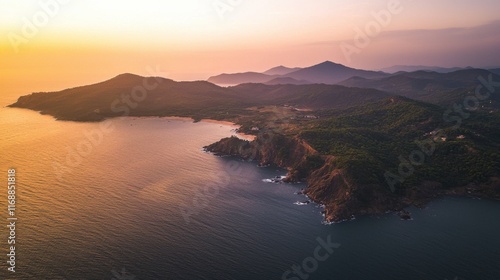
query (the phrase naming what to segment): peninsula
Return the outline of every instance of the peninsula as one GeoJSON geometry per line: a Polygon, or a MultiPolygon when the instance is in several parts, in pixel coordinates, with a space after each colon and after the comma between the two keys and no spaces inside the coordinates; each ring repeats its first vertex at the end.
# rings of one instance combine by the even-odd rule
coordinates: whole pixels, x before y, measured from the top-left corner
{"type": "Polygon", "coordinates": [[[98,121],[121,116],[174,116],[231,121],[239,125],[241,132],[257,136],[252,142],[232,137],[204,147],[208,151],[218,154],[238,156],[248,160],[255,160],[264,165],[271,164],[287,168],[289,172],[285,180],[290,182],[305,181],[308,187],[302,191],[312,200],[325,206],[325,219],[331,223],[346,220],[358,215],[384,213],[388,211],[400,211],[409,206],[421,207],[434,198],[446,195],[458,195],[500,199],[500,101],[497,89],[485,87],[478,97],[476,89],[484,81],[500,81],[500,77],[486,69],[462,69],[446,73],[426,71],[387,73],[354,69],[330,61],[306,68],[291,68],[277,67],[265,73],[240,74],[212,77],[210,81],[238,81],[242,84],[224,88],[207,81],[179,82],[159,77],[143,77],[131,74],[122,74],[101,83],[53,92],[40,92],[21,97],[9,107],[26,108],[53,116],[58,120],[81,121],[98,121]]]}

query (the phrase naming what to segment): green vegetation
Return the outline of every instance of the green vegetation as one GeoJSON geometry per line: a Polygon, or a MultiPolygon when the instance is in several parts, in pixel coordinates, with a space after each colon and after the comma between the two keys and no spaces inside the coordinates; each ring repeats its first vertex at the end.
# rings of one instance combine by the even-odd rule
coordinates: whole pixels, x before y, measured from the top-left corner
{"type": "Polygon", "coordinates": [[[307,178],[311,170],[315,170],[320,168],[325,164],[325,160],[319,155],[310,155],[308,156],[307,156],[305,161],[302,161],[299,165],[294,168],[295,174],[296,177],[301,179],[303,178],[307,178]]]}
{"type": "Polygon", "coordinates": [[[412,152],[420,150],[416,141],[434,140],[435,150],[430,156],[425,156],[425,163],[416,166],[411,176],[405,176],[399,191],[424,181],[436,181],[447,187],[462,186],[472,182],[482,182],[500,174],[500,116],[498,112],[499,99],[496,94],[482,104],[480,109],[470,113],[457,130],[451,127],[456,123],[445,123],[443,117],[446,107],[463,101],[471,92],[470,86],[476,83],[475,77],[490,73],[483,70],[470,70],[447,74],[416,72],[372,80],[355,78],[349,82],[385,89],[389,87],[421,102],[374,89],[352,88],[336,85],[317,84],[303,85],[280,85],[246,84],[225,88],[202,81],[192,82],[176,82],[168,79],[154,78],[158,84],[146,92],[146,97],[140,100],[134,99],[132,90],[145,82],[146,78],[130,74],[123,74],[102,83],[49,93],[36,93],[22,97],[12,106],[37,110],[63,120],[96,121],[119,116],[173,116],[192,117],[196,122],[202,119],[227,120],[241,124],[241,131],[254,134],[266,133],[280,136],[276,140],[275,154],[286,162],[290,160],[289,151],[284,143],[293,138],[305,139],[321,156],[310,156],[298,163],[291,163],[298,177],[305,178],[323,165],[325,156],[333,156],[335,167],[344,170],[355,183],[385,185],[385,172],[389,171],[399,176],[398,169],[401,162],[407,161],[412,152]],[[443,129],[440,135],[435,135],[439,129],[443,129]]]}
{"type": "Polygon", "coordinates": [[[392,98],[387,101],[379,102],[341,112],[323,112],[323,116],[327,117],[309,125],[299,135],[323,155],[335,155],[337,167],[347,170],[353,179],[361,184],[385,184],[384,172],[389,171],[397,175],[401,161],[400,156],[406,161],[412,152],[421,150],[416,141],[432,141],[437,149],[430,155],[425,155],[425,163],[416,166],[413,174],[406,179],[400,187],[409,187],[425,180],[440,182],[446,187],[462,186],[472,182],[485,182],[491,176],[500,174],[500,159],[498,151],[500,147],[500,115],[496,113],[488,113],[483,111],[471,112],[470,119],[464,119],[460,129],[452,129],[453,123],[443,123],[444,108],[403,98],[392,98]],[[444,128],[445,138],[429,134],[439,128],[444,128]]]}

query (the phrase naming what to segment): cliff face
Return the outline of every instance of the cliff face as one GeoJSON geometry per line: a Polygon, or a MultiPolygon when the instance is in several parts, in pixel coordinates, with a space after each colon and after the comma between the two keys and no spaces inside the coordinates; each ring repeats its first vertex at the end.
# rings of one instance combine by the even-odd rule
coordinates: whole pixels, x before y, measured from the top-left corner
{"type": "Polygon", "coordinates": [[[258,136],[255,140],[251,142],[234,137],[225,138],[215,143],[205,147],[207,151],[222,155],[232,155],[240,157],[246,160],[255,160],[263,165],[274,164],[283,167],[293,167],[305,160],[308,155],[317,153],[303,141],[296,138],[288,138],[282,135],[276,134],[264,134],[258,136]]]}
{"type": "Polygon", "coordinates": [[[326,158],[324,165],[310,173],[307,180],[308,184],[305,193],[314,201],[325,205],[325,219],[330,222],[336,222],[351,219],[354,215],[373,214],[379,214],[400,209],[405,206],[400,201],[399,197],[395,195],[386,187],[374,184],[370,185],[364,185],[356,184],[349,175],[347,170],[340,169],[336,168],[335,158],[330,156],[326,158]]]}
{"type": "Polygon", "coordinates": [[[247,160],[258,160],[262,165],[275,164],[289,169],[287,180],[292,181],[307,180],[308,186],[304,192],[314,201],[325,205],[325,220],[336,222],[349,219],[354,215],[380,213],[401,208],[405,205],[398,200],[397,196],[392,194],[387,187],[375,185],[360,186],[353,183],[346,171],[335,167],[335,157],[329,156],[320,157],[317,152],[304,141],[297,138],[290,138],[280,135],[263,135],[250,142],[233,137],[223,139],[218,142],[204,148],[216,154],[238,156],[247,160]]]}
{"type": "Polygon", "coordinates": [[[349,170],[337,168],[335,156],[321,156],[306,142],[298,137],[290,138],[280,135],[273,135],[263,134],[251,142],[234,137],[222,139],[218,142],[204,148],[216,154],[237,156],[247,160],[258,160],[262,165],[273,164],[288,168],[289,172],[286,181],[306,181],[308,185],[304,192],[310,199],[325,206],[324,213],[327,222],[337,222],[352,219],[353,216],[368,214],[382,214],[389,211],[399,211],[408,206],[422,207],[432,199],[444,195],[472,195],[478,197],[493,198],[500,199],[500,179],[494,178],[487,184],[475,185],[471,184],[467,186],[455,188],[451,190],[443,188],[442,184],[435,182],[425,181],[416,186],[407,189],[402,193],[392,193],[387,185],[381,184],[357,184],[349,174],[349,170]]]}

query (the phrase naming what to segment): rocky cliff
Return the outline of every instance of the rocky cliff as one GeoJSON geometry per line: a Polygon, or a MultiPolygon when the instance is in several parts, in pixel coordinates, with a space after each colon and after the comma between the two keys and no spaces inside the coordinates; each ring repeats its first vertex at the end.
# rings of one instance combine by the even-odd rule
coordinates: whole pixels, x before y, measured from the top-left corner
{"type": "Polygon", "coordinates": [[[289,172],[286,180],[290,182],[299,181],[307,181],[308,187],[303,191],[309,198],[318,203],[325,205],[325,219],[329,222],[337,222],[350,219],[355,215],[370,214],[377,214],[401,209],[408,204],[401,201],[401,197],[391,193],[387,187],[376,185],[356,185],[350,177],[348,171],[336,168],[334,156],[321,156],[303,140],[296,137],[292,139],[282,135],[264,134],[259,136],[252,142],[242,140],[236,137],[225,138],[204,148],[208,151],[220,155],[228,155],[237,156],[247,160],[257,160],[261,165],[273,164],[283,167],[288,168],[289,172]]]}
{"type": "MultiPolygon", "coordinates": [[[[297,138],[289,138],[279,134],[264,133],[258,136],[255,140],[251,142],[234,137],[225,138],[211,145],[205,147],[205,150],[221,155],[231,155],[240,157],[246,160],[255,160],[263,165],[274,164],[281,167],[293,168],[297,166],[310,155],[317,153],[303,141],[297,138]]],[[[301,178],[295,178],[292,180],[298,180],[301,178]]]]}
{"type": "Polygon", "coordinates": [[[302,192],[315,202],[324,205],[325,221],[330,222],[337,222],[349,220],[358,215],[375,214],[381,214],[391,211],[401,211],[408,219],[410,214],[402,209],[411,206],[422,207],[434,198],[446,195],[472,195],[478,197],[492,198],[499,199],[500,179],[491,180],[489,184],[471,185],[449,189],[443,188],[442,184],[430,181],[424,181],[413,187],[407,189],[401,193],[394,193],[384,184],[358,184],[352,177],[349,170],[338,168],[335,156],[322,156],[305,141],[297,137],[292,138],[277,134],[264,134],[259,135],[253,142],[242,140],[236,137],[225,138],[204,148],[208,151],[220,155],[231,155],[240,157],[247,160],[255,160],[263,165],[272,164],[282,167],[288,168],[289,173],[285,180],[289,182],[303,181],[307,182],[307,188],[302,192]]]}

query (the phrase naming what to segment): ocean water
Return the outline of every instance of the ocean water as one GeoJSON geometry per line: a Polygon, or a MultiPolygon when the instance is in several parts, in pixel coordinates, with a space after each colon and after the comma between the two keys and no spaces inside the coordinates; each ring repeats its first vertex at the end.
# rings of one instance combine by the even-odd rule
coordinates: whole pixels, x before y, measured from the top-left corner
{"type": "MultiPolygon", "coordinates": [[[[7,185],[7,169],[15,167],[17,180],[16,273],[7,272],[8,231],[5,226],[0,232],[0,279],[250,279],[347,279],[500,279],[500,202],[463,198],[448,198],[437,200],[423,209],[411,209],[413,221],[402,221],[394,213],[376,217],[358,217],[354,221],[330,225],[322,225],[321,208],[316,204],[296,205],[307,199],[295,193],[306,186],[302,184],[275,184],[265,180],[287,173],[283,169],[272,167],[260,168],[253,162],[246,162],[232,157],[217,157],[202,151],[202,147],[234,133],[234,126],[210,122],[194,123],[188,120],[167,118],[115,118],[105,126],[101,123],[62,122],[32,111],[2,107],[15,100],[9,97],[0,100],[0,170],[7,185]]],[[[0,197],[0,216],[7,225],[7,196],[5,188],[0,197]]]]}

